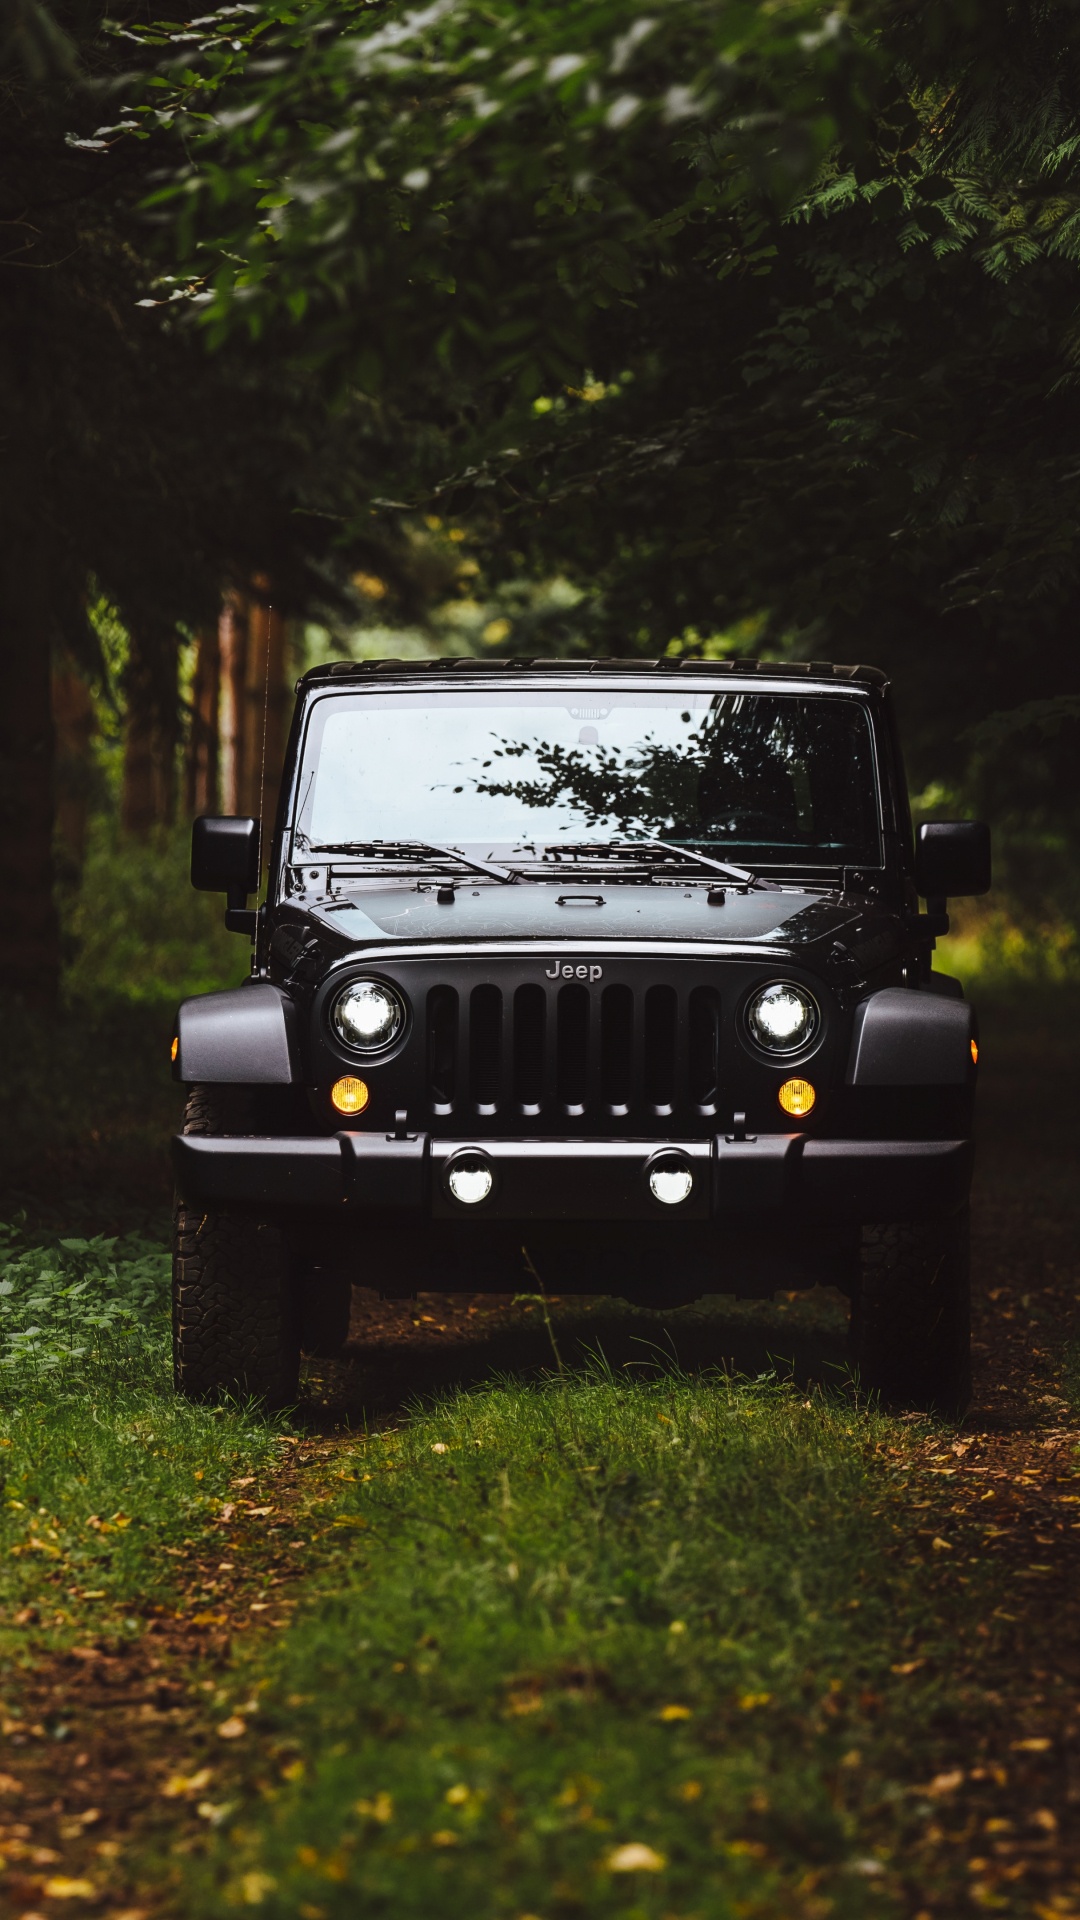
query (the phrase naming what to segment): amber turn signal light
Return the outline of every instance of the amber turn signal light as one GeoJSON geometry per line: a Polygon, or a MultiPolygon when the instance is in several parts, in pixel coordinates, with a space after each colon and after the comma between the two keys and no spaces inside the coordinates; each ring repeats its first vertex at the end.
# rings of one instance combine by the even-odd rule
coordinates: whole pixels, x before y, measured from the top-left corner
{"type": "Polygon", "coordinates": [[[812,1084],[802,1078],[793,1078],[783,1083],[778,1092],[779,1103],[784,1112],[795,1118],[804,1118],[810,1114],[816,1102],[816,1091],[812,1084]]]}
{"type": "Polygon", "coordinates": [[[179,1045],[179,1040],[177,1035],[171,1041],[170,1055],[171,1061],[175,1064],[178,1055],[179,1045]]]}
{"type": "Polygon", "coordinates": [[[973,1037],[970,1042],[970,1048],[972,1063],[977,1065],[979,1056],[979,1048],[976,1040],[973,1037]]]}
{"type": "Polygon", "coordinates": [[[334,1085],[331,1091],[331,1100],[336,1109],[343,1114],[354,1115],[362,1113],[369,1103],[370,1093],[367,1084],[357,1077],[346,1076],[339,1079],[334,1085]]]}

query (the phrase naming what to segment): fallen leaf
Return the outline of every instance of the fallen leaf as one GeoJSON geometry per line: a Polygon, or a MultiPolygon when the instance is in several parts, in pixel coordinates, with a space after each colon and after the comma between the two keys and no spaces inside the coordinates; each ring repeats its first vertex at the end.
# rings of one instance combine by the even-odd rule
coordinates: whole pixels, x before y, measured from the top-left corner
{"type": "Polygon", "coordinates": [[[247,1517],[265,1517],[273,1513],[273,1509],[271,1506],[251,1506],[246,1509],[247,1517]]]}
{"type": "Polygon", "coordinates": [[[770,1692],[746,1692],[738,1697],[738,1705],[742,1711],[751,1711],[770,1702],[772,1697],[770,1692]]]}
{"type": "Polygon", "coordinates": [[[1053,1742],[1047,1737],[1031,1737],[1011,1742],[1011,1750],[1021,1752],[1044,1752],[1050,1750],[1053,1742]]]}
{"type": "Polygon", "coordinates": [[[97,1890],[92,1882],[83,1878],[70,1878],[63,1876],[55,1876],[45,1881],[43,1891],[46,1897],[52,1899],[64,1899],[73,1898],[86,1899],[93,1898],[97,1890]]]}
{"type": "Polygon", "coordinates": [[[1046,1832],[1051,1833],[1056,1832],[1058,1827],[1058,1820],[1054,1813],[1049,1808],[1041,1808],[1032,1814],[1031,1823],[1046,1832]]]}
{"type": "Polygon", "coordinates": [[[952,1550],[951,1543],[939,1536],[935,1536],[932,1540],[931,1545],[933,1550],[937,1551],[946,1550],[952,1550]]]}
{"type": "Polygon", "coordinates": [[[433,1443],[430,1450],[434,1453],[439,1454],[445,1454],[448,1450],[447,1444],[441,1443],[433,1443]]]}
{"type": "Polygon", "coordinates": [[[940,1796],[953,1792],[963,1783],[965,1776],[962,1768],[938,1774],[922,1791],[933,1796],[940,1796]]]}
{"type": "Polygon", "coordinates": [[[627,1843],[612,1850],[604,1862],[609,1872],[661,1871],[667,1866],[666,1857],[644,1843],[627,1843]]]}
{"type": "Polygon", "coordinates": [[[268,1894],[274,1891],[277,1883],[273,1876],[264,1872],[252,1871],[241,1876],[239,1886],[241,1897],[244,1904],[253,1905],[262,1904],[268,1894]]]}
{"type": "Polygon", "coordinates": [[[245,1720],[237,1715],[233,1715],[220,1724],[217,1730],[220,1738],[232,1740],[243,1736],[247,1730],[245,1720]]]}
{"type": "Polygon", "coordinates": [[[392,1821],[394,1808],[392,1797],[384,1791],[379,1791],[372,1800],[362,1799],[355,1804],[355,1811],[363,1816],[373,1818],[383,1825],[392,1821]]]}
{"type": "Polygon", "coordinates": [[[213,1776],[213,1769],[205,1766],[189,1776],[179,1772],[171,1775],[161,1790],[163,1797],[176,1798],[205,1790],[213,1776]]]}
{"type": "Polygon", "coordinates": [[[18,1795],[25,1791],[23,1784],[12,1775],[5,1773],[0,1773],[0,1793],[18,1795]]]}
{"type": "Polygon", "coordinates": [[[906,1662],[893,1664],[890,1669],[895,1675],[908,1676],[927,1664],[924,1657],[906,1662]]]}
{"type": "Polygon", "coordinates": [[[660,1708],[659,1715],[660,1721],[669,1722],[680,1721],[692,1717],[692,1709],[685,1705],[673,1703],[660,1708]]]}
{"type": "Polygon", "coordinates": [[[459,1844],[459,1836],[451,1830],[443,1829],[434,1832],[431,1837],[434,1845],[440,1847],[451,1847],[459,1844]]]}

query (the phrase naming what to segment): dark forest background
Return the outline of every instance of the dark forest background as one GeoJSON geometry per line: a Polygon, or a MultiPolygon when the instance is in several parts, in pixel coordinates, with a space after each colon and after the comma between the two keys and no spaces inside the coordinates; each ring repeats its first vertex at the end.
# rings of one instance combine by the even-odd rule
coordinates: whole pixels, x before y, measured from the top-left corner
{"type": "Polygon", "coordinates": [[[966,959],[1058,975],[1074,968],[1080,905],[1080,694],[1076,669],[1080,473],[1080,12],[1074,4],[738,4],[736,0],[405,6],[398,0],[254,0],[162,26],[145,0],[6,0],[0,48],[0,985],[32,1009],[87,990],[153,999],[237,973],[244,955],[184,884],[185,820],[203,809],[270,810],[297,670],[332,652],[759,656],[874,661],[895,678],[919,810],[988,816],[996,833],[998,888],[968,929],[966,959]]]}

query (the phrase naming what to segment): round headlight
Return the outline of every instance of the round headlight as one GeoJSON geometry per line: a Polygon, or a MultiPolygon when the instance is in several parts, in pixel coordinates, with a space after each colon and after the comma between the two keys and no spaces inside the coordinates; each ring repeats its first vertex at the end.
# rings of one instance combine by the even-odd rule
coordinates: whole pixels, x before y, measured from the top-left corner
{"type": "Polygon", "coordinates": [[[374,980],[362,979],[353,981],[338,994],[331,1008],[331,1022],[336,1035],[349,1048],[366,1053],[385,1050],[397,1039],[404,1027],[406,1015],[403,1001],[393,988],[374,980]]]}
{"type": "Polygon", "coordinates": [[[816,1002],[807,990],[792,982],[775,982],[757,992],[750,1001],[747,1010],[747,1024],[751,1037],[760,1047],[774,1054],[786,1054],[795,1052],[806,1046],[816,1033],[820,1017],[816,1002]]]}

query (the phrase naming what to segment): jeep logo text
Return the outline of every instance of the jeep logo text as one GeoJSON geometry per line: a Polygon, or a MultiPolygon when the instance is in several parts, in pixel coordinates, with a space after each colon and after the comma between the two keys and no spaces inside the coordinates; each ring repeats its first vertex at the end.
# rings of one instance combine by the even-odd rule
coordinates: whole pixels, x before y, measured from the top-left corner
{"type": "Polygon", "coordinates": [[[594,983],[602,978],[603,968],[599,965],[560,963],[556,962],[551,968],[545,970],[546,977],[553,980],[561,978],[566,979],[577,979],[594,983]]]}

